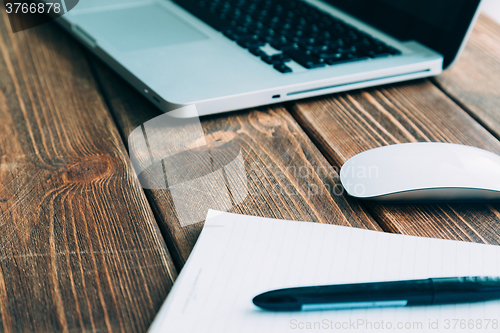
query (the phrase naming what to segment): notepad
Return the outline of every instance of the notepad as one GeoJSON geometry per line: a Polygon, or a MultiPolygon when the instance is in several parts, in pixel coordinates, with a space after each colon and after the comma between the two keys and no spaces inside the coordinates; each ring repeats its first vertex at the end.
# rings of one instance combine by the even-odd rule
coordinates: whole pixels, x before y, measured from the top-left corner
{"type": "Polygon", "coordinates": [[[229,333],[250,332],[255,333],[306,332],[499,332],[500,322],[500,301],[436,306],[290,312],[267,312],[253,305],[252,300],[257,294],[274,289],[301,286],[417,279],[454,276],[500,276],[500,247],[489,245],[407,236],[332,225],[271,219],[220,212],[211,210],[196,245],[150,329],[150,332],[229,333]]]}

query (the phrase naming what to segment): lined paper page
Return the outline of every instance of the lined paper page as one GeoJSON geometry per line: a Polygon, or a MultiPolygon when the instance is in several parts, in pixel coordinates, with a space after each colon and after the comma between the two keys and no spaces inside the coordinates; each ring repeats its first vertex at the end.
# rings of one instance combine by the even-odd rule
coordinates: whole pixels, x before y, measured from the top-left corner
{"type": "Polygon", "coordinates": [[[500,300],[481,303],[438,306],[291,312],[267,312],[255,307],[252,302],[254,296],[273,289],[302,286],[347,283],[385,281],[456,276],[500,276],[500,247],[480,244],[406,236],[324,224],[270,219],[213,211],[209,211],[205,225],[193,251],[151,327],[150,332],[229,333],[248,332],[376,332],[500,332],[500,300]]]}

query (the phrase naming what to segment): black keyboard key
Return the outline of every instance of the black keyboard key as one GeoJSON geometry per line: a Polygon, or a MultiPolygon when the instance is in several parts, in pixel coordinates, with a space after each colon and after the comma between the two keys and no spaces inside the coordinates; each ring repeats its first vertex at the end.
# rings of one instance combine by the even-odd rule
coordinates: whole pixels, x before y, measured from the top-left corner
{"type": "Polygon", "coordinates": [[[302,48],[308,51],[310,51],[315,55],[325,51],[329,48],[327,45],[318,44],[314,45],[305,45],[301,44],[302,48]]]}
{"type": "Polygon", "coordinates": [[[331,51],[334,50],[327,45],[317,45],[315,46],[310,48],[309,51],[310,49],[313,53],[313,54],[317,55],[327,53],[333,52],[331,51]]]}
{"type": "Polygon", "coordinates": [[[268,36],[262,37],[261,35],[261,40],[267,43],[273,43],[276,39],[276,37],[274,36],[268,36]]]}
{"type": "Polygon", "coordinates": [[[359,61],[369,59],[369,57],[358,57],[357,55],[353,54],[338,54],[341,56],[337,57],[333,57],[326,59],[326,61],[329,65],[333,65],[346,63],[355,61],[359,61]]]}
{"type": "Polygon", "coordinates": [[[248,49],[250,53],[251,53],[255,55],[260,57],[260,56],[264,55],[264,53],[260,48],[256,47],[257,48],[250,48],[248,49]]]}
{"type": "Polygon", "coordinates": [[[315,57],[315,56],[310,55],[307,51],[300,49],[292,48],[294,49],[287,49],[285,52],[287,55],[302,66],[309,69],[321,67],[325,66],[325,64],[324,59],[315,57]]]}
{"type": "Polygon", "coordinates": [[[342,57],[344,55],[341,53],[333,52],[335,53],[320,53],[319,52],[318,57],[325,59],[337,59],[342,57]]]}
{"type": "Polygon", "coordinates": [[[341,47],[337,48],[338,53],[344,53],[348,54],[355,53],[358,51],[356,47],[354,46],[351,46],[347,47],[341,47]]]}
{"type": "Polygon", "coordinates": [[[287,43],[289,44],[285,44],[280,47],[278,46],[280,45],[271,45],[277,49],[282,51],[295,50],[299,49],[299,45],[296,43],[287,43]]]}
{"type": "Polygon", "coordinates": [[[238,39],[239,35],[238,34],[233,31],[235,30],[230,29],[223,32],[223,34],[227,37],[232,40],[234,40],[238,39]]]}
{"type": "Polygon", "coordinates": [[[274,68],[282,73],[288,73],[292,72],[292,69],[288,67],[285,63],[276,63],[275,65],[274,63],[274,68]]]}
{"type": "Polygon", "coordinates": [[[262,60],[269,64],[273,64],[285,62],[290,60],[290,57],[282,53],[278,54],[272,55],[263,55],[261,56],[262,60]]]}
{"type": "Polygon", "coordinates": [[[236,40],[238,44],[239,45],[245,48],[256,48],[264,45],[265,43],[262,41],[258,39],[260,38],[256,35],[251,35],[253,36],[247,36],[241,37],[236,40]]]}
{"type": "Polygon", "coordinates": [[[331,48],[333,49],[336,48],[341,48],[345,46],[343,39],[339,38],[334,38],[336,39],[332,39],[325,41],[325,45],[327,45],[331,48]]]}
{"type": "Polygon", "coordinates": [[[389,48],[384,44],[379,43],[371,46],[362,50],[369,56],[373,58],[376,58],[382,56],[389,55],[389,48]]]}
{"type": "Polygon", "coordinates": [[[236,41],[245,40],[251,40],[251,39],[255,40],[259,40],[259,35],[249,32],[244,29],[238,29],[239,27],[235,29],[229,29],[225,31],[224,30],[224,35],[231,39],[236,41]]]}
{"type": "Polygon", "coordinates": [[[299,42],[303,45],[310,45],[317,44],[317,40],[315,38],[309,37],[304,37],[306,38],[302,38],[299,42]]]}
{"type": "Polygon", "coordinates": [[[293,42],[291,38],[287,37],[288,36],[280,35],[282,36],[278,36],[270,43],[272,47],[276,48],[276,49],[280,50],[284,47],[288,47],[295,43],[296,42],[293,42]]]}

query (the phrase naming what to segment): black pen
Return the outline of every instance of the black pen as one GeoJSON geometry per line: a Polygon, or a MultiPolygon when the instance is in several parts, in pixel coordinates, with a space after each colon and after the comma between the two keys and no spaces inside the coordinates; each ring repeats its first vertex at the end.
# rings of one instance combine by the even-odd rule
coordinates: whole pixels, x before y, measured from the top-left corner
{"type": "Polygon", "coordinates": [[[449,278],[433,278],[418,280],[330,285],[291,288],[268,291],[257,296],[252,300],[255,305],[265,310],[276,311],[325,310],[377,307],[426,305],[432,305],[477,302],[500,299],[500,277],[453,277],[449,278]]]}

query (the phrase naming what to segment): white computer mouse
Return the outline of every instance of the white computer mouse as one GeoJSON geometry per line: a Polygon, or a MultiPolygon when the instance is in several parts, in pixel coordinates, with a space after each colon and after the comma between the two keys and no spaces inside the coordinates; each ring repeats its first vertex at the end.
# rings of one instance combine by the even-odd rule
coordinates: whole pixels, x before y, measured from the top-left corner
{"type": "Polygon", "coordinates": [[[381,147],[369,150],[356,155],[347,161],[341,168],[340,175],[341,182],[348,194],[357,198],[388,201],[454,201],[500,200],[500,156],[485,150],[464,145],[445,143],[407,143],[381,147]]]}

